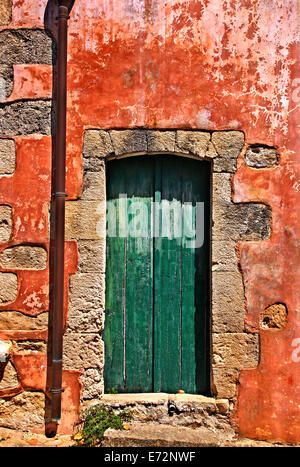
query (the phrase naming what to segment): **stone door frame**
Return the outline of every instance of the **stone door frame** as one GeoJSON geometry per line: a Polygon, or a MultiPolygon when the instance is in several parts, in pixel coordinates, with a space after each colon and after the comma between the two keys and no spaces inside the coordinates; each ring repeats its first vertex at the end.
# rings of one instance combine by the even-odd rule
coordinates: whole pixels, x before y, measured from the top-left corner
{"type": "Polygon", "coordinates": [[[101,336],[104,326],[105,294],[105,205],[106,201],[105,178],[106,160],[148,154],[169,154],[211,161],[212,170],[211,183],[211,210],[212,214],[211,231],[211,390],[214,397],[230,399],[235,398],[238,373],[241,368],[255,368],[259,361],[259,334],[246,331],[244,322],[245,316],[245,299],[242,275],[239,267],[238,244],[239,240],[256,241],[267,239],[270,233],[270,209],[267,205],[252,203],[233,203],[232,198],[232,178],[236,170],[238,157],[244,158],[245,140],[243,131],[166,130],[132,129],[92,129],[85,129],[83,147],[83,167],[84,173],[82,194],[79,200],[66,201],[66,239],[78,240],[79,262],[77,273],[71,276],[68,325],[64,338],[64,368],[83,370],[83,404],[98,400],[103,393],[104,348],[101,336]]]}

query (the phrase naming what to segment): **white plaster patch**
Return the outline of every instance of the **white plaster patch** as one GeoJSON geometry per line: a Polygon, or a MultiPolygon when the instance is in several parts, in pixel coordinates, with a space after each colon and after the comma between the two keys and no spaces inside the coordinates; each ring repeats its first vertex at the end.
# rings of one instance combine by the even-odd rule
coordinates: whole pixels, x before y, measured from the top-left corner
{"type": "Polygon", "coordinates": [[[35,292],[31,294],[27,296],[27,297],[24,301],[24,305],[25,305],[32,309],[35,308],[41,308],[42,306],[42,304],[36,292],[35,292]]]}
{"type": "Polygon", "coordinates": [[[210,120],[211,113],[210,111],[206,109],[203,109],[197,113],[196,116],[197,121],[198,125],[200,128],[209,129],[213,127],[213,123],[210,120]]]}
{"type": "Polygon", "coordinates": [[[5,363],[9,359],[10,351],[12,344],[9,342],[0,339],[0,363],[5,363]]]}
{"type": "Polygon", "coordinates": [[[291,346],[296,347],[294,351],[293,349],[292,356],[292,360],[295,364],[296,363],[300,362],[300,338],[295,338],[292,342],[291,346]]]}

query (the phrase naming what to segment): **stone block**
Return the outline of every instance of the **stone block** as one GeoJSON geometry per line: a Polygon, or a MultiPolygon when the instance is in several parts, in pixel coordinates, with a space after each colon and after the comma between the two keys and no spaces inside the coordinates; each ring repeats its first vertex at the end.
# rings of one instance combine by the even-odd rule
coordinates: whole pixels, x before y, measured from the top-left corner
{"type": "Polygon", "coordinates": [[[71,276],[70,283],[70,295],[69,304],[68,325],[68,329],[73,332],[88,333],[98,332],[103,329],[104,319],[105,293],[105,278],[103,274],[89,273],[80,273],[71,276]]]}
{"type": "Polygon", "coordinates": [[[88,368],[84,373],[81,379],[84,389],[82,396],[83,400],[87,400],[98,399],[101,394],[103,394],[104,388],[102,371],[97,368],[88,368]]]}
{"type": "Polygon", "coordinates": [[[212,160],[217,157],[218,157],[218,155],[216,151],[214,146],[211,141],[208,144],[207,150],[206,153],[205,157],[212,160]]]}
{"type": "Polygon", "coordinates": [[[217,412],[219,412],[221,414],[225,414],[229,413],[230,409],[230,404],[228,400],[229,399],[217,399],[216,402],[217,412]]]}
{"type": "Polygon", "coordinates": [[[0,132],[1,136],[23,135],[37,133],[37,134],[50,135],[51,133],[51,117],[52,109],[50,101],[29,101],[15,102],[3,104],[0,104],[0,132]]]}
{"type": "Polygon", "coordinates": [[[258,334],[236,333],[212,333],[212,366],[217,367],[234,368],[238,369],[245,368],[254,368],[258,365],[259,357],[259,338],[258,334]]]}
{"type": "Polygon", "coordinates": [[[46,32],[45,30],[37,29],[5,29],[0,32],[0,62],[8,65],[32,63],[33,64],[47,64],[51,65],[55,55],[54,42],[46,32]]]}
{"type": "Polygon", "coordinates": [[[12,273],[6,273],[0,272],[0,304],[5,304],[10,302],[14,302],[17,296],[17,285],[18,281],[17,279],[17,275],[16,275],[12,273]]]}
{"type": "MultiPolygon", "coordinates": [[[[43,341],[23,340],[25,341],[18,341],[14,343],[14,354],[15,354],[19,353],[32,355],[33,351],[35,353],[46,353],[47,351],[47,343],[43,341]]],[[[45,313],[43,319],[42,317],[43,321],[47,315],[48,317],[48,313],[45,313]]],[[[41,328],[43,325],[43,323],[40,322],[41,328]]],[[[36,324],[37,326],[37,321],[36,324]]]]}
{"type": "Polygon", "coordinates": [[[206,154],[210,140],[210,133],[207,132],[193,131],[177,130],[177,142],[178,152],[180,152],[188,154],[188,153],[204,158],[206,154]]]}
{"type": "Polygon", "coordinates": [[[14,140],[8,139],[0,139],[0,175],[7,175],[12,174],[15,170],[15,144],[14,140]]]}
{"type": "Polygon", "coordinates": [[[36,317],[28,316],[20,312],[12,311],[0,311],[0,330],[34,330],[47,329],[48,325],[48,313],[46,312],[41,314],[36,317]]]}
{"type": "Polygon", "coordinates": [[[63,359],[64,369],[79,370],[94,368],[102,370],[103,366],[104,344],[99,334],[79,334],[67,331],[64,336],[64,342],[63,359]]]}
{"type": "Polygon", "coordinates": [[[44,417],[45,413],[45,396],[43,393],[35,392],[28,392],[26,391],[8,400],[4,399],[0,399],[0,414],[1,426],[17,430],[32,431],[44,429],[45,423],[44,417]]]}
{"type": "Polygon", "coordinates": [[[213,241],[212,248],[212,271],[229,271],[233,272],[238,270],[238,257],[236,251],[236,242],[233,241],[217,240],[213,241]]]}
{"type": "Polygon", "coordinates": [[[94,130],[86,130],[84,136],[83,150],[83,154],[84,158],[104,158],[114,153],[114,151],[111,140],[109,132],[102,130],[94,130]]]}
{"type": "Polygon", "coordinates": [[[4,26],[8,25],[11,21],[12,17],[12,0],[1,0],[0,7],[0,26],[4,26]]]}
{"type": "Polygon", "coordinates": [[[13,366],[9,361],[6,365],[1,365],[1,362],[0,365],[0,390],[8,389],[17,387],[19,383],[18,382],[17,373],[13,366]]]}
{"type": "Polygon", "coordinates": [[[244,291],[242,277],[239,271],[231,272],[213,271],[212,276],[212,326],[214,332],[243,332],[244,328],[245,302],[244,291]]]}
{"type": "Polygon", "coordinates": [[[231,194],[232,190],[231,185],[231,179],[232,175],[228,173],[213,173],[213,179],[212,198],[213,202],[224,201],[230,203],[231,201],[231,194]]]}
{"type": "Polygon", "coordinates": [[[66,201],[66,240],[74,239],[79,240],[91,240],[93,239],[98,240],[105,237],[105,230],[106,226],[105,215],[105,203],[98,201],[79,200],[77,201],[66,201]]]}
{"type": "Polygon", "coordinates": [[[102,170],[103,162],[104,161],[100,158],[94,157],[87,157],[83,156],[83,168],[85,173],[90,172],[98,172],[102,170]]]}
{"type": "Polygon", "coordinates": [[[175,131],[167,131],[147,130],[147,136],[148,152],[175,152],[175,131]]]}
{"type": "Polygon", "coordinates": [[[263,240],[269,237],[270,233],[271,209],[267,206],[262,204],[246,203],[236,204],[221,201],[213,204],[213,223],[214,227],[213,232],[213,238],[220,240],[237,240],[254,241],[263,240]]]}
{"type": "Polygon", "coordinates": [[[231,398],[235,397],[238,379],[238,371],[236,368],[218,367],[212,367],[212,388],[213,392],[217,397],[224,398],[231,398]]]}
{"type": "Polygon", "coordinates": [[[78,243],[79,260],[78,267],[78,271],[82,273],[105,273],[105,265],[106,243],[104,239],[98,241],[94,240],[79,240],[78,243]]]}
{"type": "Polygon", "coordinates": [[[234,173],[236,170],[236,161],[243,147],[244,143],[244,134],[239,131],[226,131],[222,132],[212,132],[212,142],[219,156],[214,159],[214,171],[219,172],[225,172],[234,173]]]}
{"type": "Polygon", "coordinates": [[[12,209],[10,206],[6,205],[0,205],[0,243],[4,243],[9,241],[11,237],[12,229],[12,209]]]}
{"type": "Polygon", "coordinates": [[[130,130],[111,130],[110,133],[114,149],[115,155],[122,155],[134,153],[140,153],[147,152],[147,135],[145,130],[135,129],[130,130]]]}
{"type": "Polygon", "coordinates": [[[178,411],[183,412],[197,411],[200,412],[205,411],[211,414],[215,414],[217,409],[216,406],[216,400],[213,398],[200,395],[180,394],[170,394],[169,398],[175,405],[178,411]]]}
{"type": "Polygon", "coordinates": [[[84,176],[83,184],[82,193],[81,199],[86,200],[94,200],[105,201],[106,197],[105,186],[105,169],[104,162],[102,161],[102,166],[99,165],[99,171],[87,171],[84,176]]]}
{"type": "MultiPolygon", "coordinates": [[[[5,100],[9,97],[12,92],[13,88],[13,66],[11,65],[0,64],[0,102],[5,100]]],[[[0,3],[0,7],[1,9],[1,5],[0,3]]]]}
{"type": "Polygon", "coordinates": [[[281,329],[285,328],[287,320],[287,308],[284,304],[280,303],[276,303],[269,306],[264,310],[262,318],[262,328],[267,329],[281,329]]]}
{"type": "Polygon", "coordinates": [[[250,145],[247,149],[245,156],[245,161],[246,165],[255,168],[266,168],[271,167],[278,164],[279,157],[278,152],[276,148],[258,145],[250,145]]]}
{"type": "Polygon", "coordinates": [[[105,394],[101,397],[101,401],[104,405],[109,406],[115,410],[126,409],[132,410],[134,414],[134,422],[142,422],[147,426],[150,422],[165,424],[169,427],[176,426],[181,427],[188,426],[199,429],[199,427],[204,426],[212,431],[230,429],[229,418],[229,402],[228,400],[189,394],[140,393],[138,394],[105,394]],[[174,406],[175,410],[172,416],[169,415],[169,406],[174,406]]]}
{"type": "Polygon", "coordinates": [[[42,270],[46,268],[47,264],[47,251],[43,247],[22,245],[23,246],[15,246],[7,248],[0,253],[0,267],[8,269],[25,269],[42,270]]]}

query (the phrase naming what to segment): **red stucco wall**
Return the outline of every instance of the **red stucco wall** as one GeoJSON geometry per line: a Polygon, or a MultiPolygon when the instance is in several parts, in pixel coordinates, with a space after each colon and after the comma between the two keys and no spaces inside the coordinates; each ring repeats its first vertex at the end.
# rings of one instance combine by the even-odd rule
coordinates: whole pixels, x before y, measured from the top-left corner
{"type": "MultiPolygon", "coordinates": [[[[246,143],[260,143],[278,147],[281,161],[276,168],[255,170],[246,166],[241,158],[233,183],[233,202],[265,202],[272,208],[272,233],[270,239],[262,242],[240,243],[239,250],[246,295],[246,326],[249,332],[259,331],[261,340],[261,359],[257,369],[241,371],[235,419],[242,434],[251,437],[300,442],[300,349],[300,287],[300,228],[298,208],[300,204],[299,130],[297,105],[300,101],[299,38],[297,32],[299,13],[295,0],[76,0],[69,24],[68,129],[67,142],[67,192],[73,200],[81,193],[82,171],[81,155],[84,130],[88,128],[124,128],[133,127],[206,129],[210,130],[237,129],[245,132],[246,143]],[[262,309],[275,302],[285,303],[288,309],[287,326],[282,331],[259,330],[259,319],[262,309]]],[[[41,219],[47,226],[46,204],[49,200],[50,178],[51,137],[32,136],[17,138],[17,153],[22,163],[10,181],[0,180],[0,202],[12,202],[16,208],[14,215],[31,218],[21,232],[14,231],[14,242],[34,242],[41,219]],[[26,192],[23,174],[32,173],[32,182],[37,188],[27,212],[23,202],[26,192]],[[33,174],[30,161],[33,156],[40,161],[33,174]],[[42,173],[48,175],[41,185],[36,178],[42,173]]],[[[51,65],[17,65],[14,71],[14,91],[10,99],[50,97],[51,93],[51,65]]],[[[14,0],[13,19],[8,28],[43,28],[46,0],[14,0]]],[[[25,304],[26,280],[30,285],[30,293],[37,295],[42,307],[47,310],[47,271],[43,271],[35,281],[33,272],[25,272],[18,300],[18,309],[28,311],[25,304]]],[[[50,9],[45,23],[54,25],[54,17],[50,9]]],[[[47,228],[37,234],[47,243],[47,228]]],[[[70,261],[70,273],[77,267],[70,261]]]]}

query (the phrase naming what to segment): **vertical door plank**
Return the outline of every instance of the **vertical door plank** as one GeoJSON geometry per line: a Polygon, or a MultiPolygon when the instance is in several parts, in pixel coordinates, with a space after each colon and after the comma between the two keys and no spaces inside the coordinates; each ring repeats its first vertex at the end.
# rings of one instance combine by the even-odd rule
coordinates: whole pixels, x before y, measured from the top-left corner
{"type": "Polygon", "coordinates": [[[199,162],[190,160],[186,165],[183,174],[182,191],[183,213],[182,271],[182,389],[188,393],[209,393],[209,378],[207,361],[208,333],[207,318],[209,310],[209,229],[209,205],[210,167],[208,162],[199,162]],[[202,206],[196,203],[204,203],[202,206]]]}
{"type": "Polygon", "coordinates": [[[210,395],[210,302],[210,211],[210,202],[211,196],[210,192],[211,166],[209,162],[202,162],[197,173],[200,175],[199,191],[198,199],[204,202],[204,241],[203,246],[196,250],[196,262],[195,298],[197,311],[195,319],[196,364],[196,385],[195,392],[199,394],[210,395]]]}
{"type": "Polygon", "coordinates": [[[127,210],[128,216],[128,226],[126,270],[126,392],[152,392],[152,368],[153,360],[152,341],[153,321],[153,244],[151,234],[151,205],[153,189],[153,165],[148,157],[133,158],[126,171],[128,190],[128,206],[127,210]]]}
{"type": "Polygon", "coordinates": [[[189,179],[186,169],[183,175],[182,199],[183,203],[182,217],[183,229],[182,254],[182,268],[181,272],[182,276],[182,320],[181,324],[182,342],[182,357],[181,361],[182,369],[182,385],[181,389],[188,393],[195,393],[195,377],[196,363],[195,320],[197,311],[196,307],[195,298],[196,264],[195,265],[196,255],[193,246],[192,230],[195,229],[196,222],[195,207],[192,202],[193,193],[192,188],[192,184],[189,179]]]}
{"type": "Polygon", "coordinates": [[[161,229],[160,236],[155,239],[154,264],[154,285],[155,291],[154,314],[154,391],[172,392],[177,391],[181,386],[181,332],[180,328],[181,316],[181,257],[180,238],[175,237],[177,225],[177,219],[181,219],[180,212],[181,204],[178,196],[181,191],[181,181],[178,163],[180,159],[165,155],[157,159],[156,164],[155,193],[156,191],[155,201],[160,202],[161,220],[161,229]]]}
{"type": "Polygon", "coordinates": [[[160,347],[167,340],[166,331],[163,327],[164,321],[162,318],[162,298],[160,294],[162,279],[162,262],[161,249],[162,241],[161,237],[162,221],[161,198],[162,198],[161,189],[162,179],[161,162],[159,157],[153,158],[154,164],[154,192],[153,227],[153,244],[154,248],[153,257],[153,277],[154,299],[153,330],[153,392],[162,392],[162,367],[160,347]]]}
{"type": "Polygon", "coordinates": [[[105,391],[114,388],[119,392],[123,392],[125,387],[125,331],[126,293],[126,273],[125,269],[126,247],[126,239],[119,236],[119,228],[120,224],[119,213],[119,194],[125,191],[124,181],[114,166],[108,165],[107,174],[107,228],[108,234],[106,240],[106,289],[105,322],[103,336],[105,347],[105,360],[104,373],[105,391]]]}

